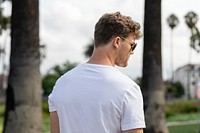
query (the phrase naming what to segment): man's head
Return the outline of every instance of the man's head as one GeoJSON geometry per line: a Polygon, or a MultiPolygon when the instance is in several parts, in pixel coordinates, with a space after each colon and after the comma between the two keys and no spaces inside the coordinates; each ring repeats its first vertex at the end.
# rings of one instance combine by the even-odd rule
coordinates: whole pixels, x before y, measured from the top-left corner
{"type": "Polygon", "coordinates": [[[139,39],[142,35],[140,31],[140,24],[132,20],[131,17],[122,15],[121,16],[120,12],[115,12],[117,13],[112,13],[104,14],[99,20],[96,24],[95,26],[94,37],[95,47],[101,46],[106,44],[112,39],[118,36],[124,38],[128,37],[130,35],[134,36],[134,39],[139,39]]]}
{"type": "Polygon", "coordinates": [[[140,38],[143,35],[140,31],[140,24],[132,20],[131,17],[122,15],[121,16],[120,12],[115,12],[117,13],[112,13],[104,14],[95,25],[94,38],[95,50],[94,50],[92,58],[94,62],[101,64],[106,64],[114,66],[115,65],[123,67],[127,66],[130,55],[133,54],[133,50],[136,48],[135,40],[140,38]]]}

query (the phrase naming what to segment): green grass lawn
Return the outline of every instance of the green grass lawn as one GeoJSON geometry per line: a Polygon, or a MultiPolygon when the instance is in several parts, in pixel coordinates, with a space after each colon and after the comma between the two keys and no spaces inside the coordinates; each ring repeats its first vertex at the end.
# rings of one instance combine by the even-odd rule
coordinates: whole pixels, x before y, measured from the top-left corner
{"type": "MultiPolygon", "coordinates": [[[[184,125],[174,126],[170,126],[168,127],[169,131],[169,133],[200,133],[200,123],[196,124],[192,124],[184,125]]],[[[198,113],[190,113],[188,114],[178,114],[174,116],[169,117],[167,118],[167,122],[176,122],[174,121],[182,122],[194,120],[200,120],[200,114],[198,113]]]]}
{"type": "Polygon", "coordinates": [[[44,104],[43,102],[43,117],[42,115],[43,119],[43,123],[42,128],[43,132],[49,132],[50,128],[50,123],[49,114],[48,105],[46,101],[44,104]]]}
{"type": "MultiPolygon", "coordinates": [[[[184,125],[172,126],[168,126],[169,132],[170,133],[200,133],[200,123],[196,124],[192,124],[184,125]]],[[[174,116],[171,116],[167,118],[167,122],[177,122],[175,121],[182,122],[196,120],[200,120],[200,114],[198,113],[190,113],[188,114],[178,114],[174,116]]]]}
{"type": "Polygon", "coordinates": [[[4,105],[0,104],[0,133],[2,132],[3,128],[3,119],[5,107],[4,105]]]}
{"type": "Polygon", "coordinates": [[[169,133],[200,133],[200,124],[193,124],[191,125],[186,125],[176,126],[172,126],[168,127],[169,131],[169,133]]]}
{"type": "Polygon", "coordinates": [[[1,116],[0,121],[0,133],[2,132],[3,128],[3,118],[1,116]]]}

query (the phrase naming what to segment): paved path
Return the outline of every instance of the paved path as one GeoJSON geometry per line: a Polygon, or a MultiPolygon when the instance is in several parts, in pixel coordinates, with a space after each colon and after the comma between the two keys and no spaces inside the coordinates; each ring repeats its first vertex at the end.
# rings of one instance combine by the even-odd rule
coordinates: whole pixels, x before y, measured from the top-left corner
{"type": "Polygon", "coordinates": [[[185,125],[196,124],[200,124],[200,120],[193,120],[191,121],[187,121],[173,122],[169,122],[168,121],[167,126],[174,126],[185,125]]]}

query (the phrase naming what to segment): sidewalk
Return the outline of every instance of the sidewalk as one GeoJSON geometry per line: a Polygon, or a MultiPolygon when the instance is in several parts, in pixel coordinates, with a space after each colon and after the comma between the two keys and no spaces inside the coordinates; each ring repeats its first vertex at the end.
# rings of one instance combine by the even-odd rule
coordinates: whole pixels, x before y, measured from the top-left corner
{"type": "Polygon", "coordinates": [[[200,120],[194,120],[190,121],[186,121],[172,122],[167,122],[167,126],[174,126],[185,125],[196,124],[200,124],[200,120]]]}

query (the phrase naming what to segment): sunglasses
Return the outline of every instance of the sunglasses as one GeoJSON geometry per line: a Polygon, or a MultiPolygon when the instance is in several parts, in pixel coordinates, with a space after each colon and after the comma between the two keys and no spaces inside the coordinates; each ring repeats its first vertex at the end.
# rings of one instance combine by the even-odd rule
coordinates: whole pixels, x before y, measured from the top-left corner
{"type": "Polygon", "coordinates": [[[130,43],[131,47],[131,51],[134,51],[135,47],[136,49],[137,43],[134,43],[133,41],[133,43],[126,39],[127,38],[121,37],[120,38],[130,43]]]}

